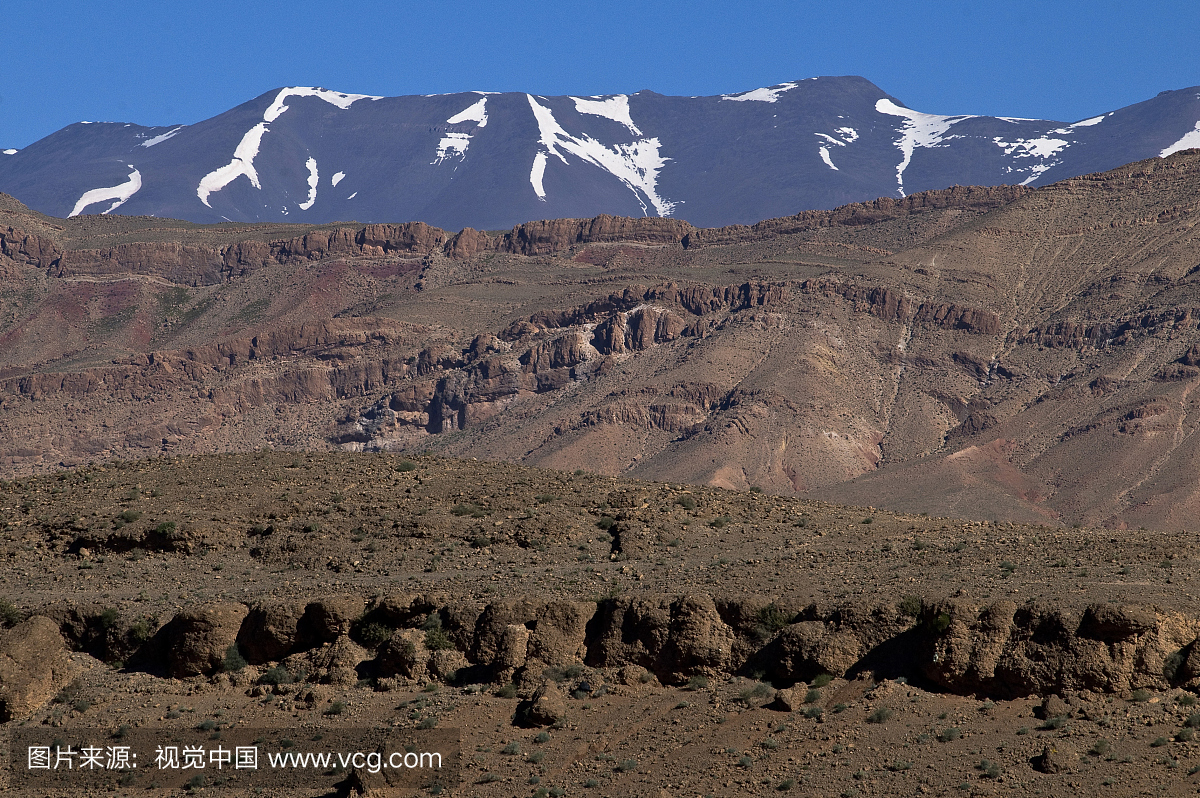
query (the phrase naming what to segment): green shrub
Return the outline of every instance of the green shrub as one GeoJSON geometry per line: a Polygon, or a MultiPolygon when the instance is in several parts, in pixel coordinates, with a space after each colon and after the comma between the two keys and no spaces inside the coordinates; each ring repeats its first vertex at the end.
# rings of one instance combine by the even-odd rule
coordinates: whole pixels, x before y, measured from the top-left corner
{"type": "Polygon", "coordinates": [[[341,701],[335,701],[325,710],[323,714],[332,716],[335,715],[340,715],[344,713],[346,709],[346,704],[341,701]]]}
{"type": "Polygon", "coordinates": [[[516,684],[510,683],[503,686],[496,691],[496,695],[499,697],[509,699],[516,697],[517,693],[516,684]]]}
{"type": "Polygon", "coordinates": [[[949,742],[957,739],[961,737],[961,731],[957,728],[953,727],[949,727],[938,732],[937,739],[941,742],[949,742]]]}
{"type": "Polygon", "coordinates": [[[155,532],[160,535],[169,536],[174,534],[177,528],[176,522],[171,521],[163,522],[157,525],[155,532]]]}
{"type": "Polygon", "coordinates": [[[1057,716],[1047,719],[1039,726],[1039,730],[1056,730],[1061,729],[1067,725],[1069,720],[1067,716],[1057,716]]]}
{"type": "Polygon", "coordinates": [[[450,512],[454,515],[459,517],[466,516],[474,518],[483,518],[486,514],[483,509],[474,503],[468,504],[458,504],[453,507],[450,512]]]}
{"type": "Polygon", "coordinates": [[[885,706],[880,706],[873,711],[866,719],[867,723],[878,724],[882,724],[889,720],[893,715],[892,710],[885,706]]]}
{"type": "Polygon", "coordinates": [[[537,743],[542,744],[547,742],[550,740],[550,736],[548,732],[544,731],[535,736],[534,741],[537,743]]]}
{"type": "Polygon", "coordinates": [[[605,531],[609,530],[616,524],[616,520],[614,518],[607,516],[603,516],[594,523],[597,527],[605,531]]]}
{"type": "Polygon", "coordinates": [[[1176,703],[1181,706],[1188,707],[1194,706],[1197,702],[1196,696],[1189,693],[1182,693],[1177,695],[1175,699],[1176,703]]]}
{"type": "Polygon", "coordinates": [[[1170,741],[1165,737],[1160,736],[1151,742],[1150,745],[1152,747],[1159,747],[1166,746],[1170,741]]]}
{"type": "Polygon", "coordinates": [[[544,751],[536,751],[529,754],[526,761],[536,764],[540,763],[544,759],[545,753],[544,751]]]}
{"type": "Polygon", "coordinates": [[[118,517],[125,523],[131,523],[141,519],[141,513],[135,510],[127,509],[120,513],[118,517]]]}
{"type": "Polygon", "coordinates": [[[827,673],[818,674],[811,682],[810,686],[814,688],[821,688],[825,687],[831,683],[833,679],[833,676],[827,673]]]}
{"type": "Polygon", "coordinates": [[[258,680],[259,684],[273,686],[285,684],[290,684],[295,681],[295,677],[284,665],[278,665],[269,669],[260,676],[258,680]]]}
{"type": "Polygon", "coordinates": [[[430,716],[423,719],[417,726],[418,729],[426,730],[431,729],[436,727],[438,722],[435,717],[430,716]]]}
{"type": "Polygon", "coordinates": [[[395,470],[399,472],[409,472],[415,470],[417,467],[416,463],[408,460],[403,460],[396,466],[395,470]]]}
{"type": "Polygon", "coordinates": [[[701,675],[694,675],[688,678],[687,689],[694,691],[705,689],[709,687],[709,680],[705,677],[701,675]]]}
{"type": "Polygon", "coordinates": [[[390,640],[395,631],[389,625],[373,620],[358,627],[354,636],[357,641],[365,647],[374,649],[390,640]]]}
{"type": "Polygon", "coordinates": [[[440,615],[435,612],[429,615],[422,627],[425,631],[425,647],[431,651],[448,650],[455,646],[442,627],[440,615]]]}
{"type": "Polygon", "coordinates": [[[821,699],[821,690],[813,688],[808,690],[805,695],[804,700],[804,704],[815,704],[821,699]]]}
{"type": "Polygon", "coordinates": [[[816,705],[808,705],[803,711],[803,716],[809,719],[817,719],[823,717],[823,709],[816,705]]]}
{"type": "Polygon", "coordinates": [[[1147,689],[1140,688],[1133,691],[1131,695],[1131,700],[1140,703],[1148,702],[1151,698],[1151,694],[1147,689]]]}
{"type": "Polygon", "coordinates": [[[7,628],[14,626],[19,623],[24,619],[24,614],[13,604],[8,599],[0,598],[0,626],[7,628]]]}
{"type": "Polygon", "coordinates": [[[676,498],[674,503],[690,511],[695,509],[697,505],[694,499],[691,496],[685,495],[676,498]]]}
{"type": "Polygon", "coordinates": [[[631,772],[636,770],[638,766],[638,760],[630,758],[621,761],[615,768],[620,772],[631,772]]]}
{"type": "Polygon", "coordinates": [[[501,749],[501,753],[508,755],[516,755],[520,753],[520,746],[518,742],[512,741],[503,748],[501,749]]]}
{"type": "Polygon", "coordinates": [[[915,618],[919,617],[923,608],[923,599],[914,595],[908,595],[903,597],[898,606],[900,613],[905,616],[915,618]]]}
{"type": "Polygon", "coordinates": [[[720,529],[727,525],[731,519],[727,516],[721,516],[711,520],[708,525],[713,528],[720,529]]]}
{"type": "Polygon", "coordinates": [[[228,647],[226,651],[220,667],[221,671],[226,673],[239,672],[249,664],[241,653],[237,644],[235,643],[228,647]]]}

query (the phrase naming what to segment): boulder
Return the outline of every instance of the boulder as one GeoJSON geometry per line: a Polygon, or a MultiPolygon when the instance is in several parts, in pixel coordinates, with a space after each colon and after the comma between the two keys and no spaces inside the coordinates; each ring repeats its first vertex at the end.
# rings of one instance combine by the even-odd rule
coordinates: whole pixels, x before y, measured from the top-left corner
{"type": "Polygon", "coordinates": [[[303,650],[336,640],[340,636],[348,634],[354,621],[363,615],[367,603],[361,597],[355,596],[335,596],[312,602],[307,605],[297,625],[296,636],[296,648],[303,650]]]}
{"type": "Polygon", "coordinates": [[[1067,773],[1071,771],[1072,757],[1054,743],[1047,743],[1040,755],[1033,758],[1031,763],[1035,769],[1042,773],[1051,774],[1067,773]]]}
{"type": "Polygon", "coordinates": [[[237,641],[241,651],[249,663],[257,665],[280,660],[290,653],[296,642],[298,624],[305,611],[304,605],[296,602],[279,601],[255,605],[249,611],[237,636],[237,641]]]}
{"type": "Polygon", "coordinates": [[[519,710],[519,714],[527,724],[538,726],[549,726],[565,719],[567,712],[566,700],[559,688],[552,682],[544,682],[534,693],[528,702],[525,702],[519,710]]]}
{"type": "Polygon", "coordinates": [[[0,634],[0,722],[26,718],[58,692],[68,680],[69,664],[64,641],[56,623],[48,618],[35,615],[0,634]]]}
{"type": "Polygon", "coordinates": [[[172,677],[179,678],[211,674],[217,670],[230,647],[235,644],[242,623],[248,613],[248,607],[239,603],[220,602],[203,605],[180,613],[162,630],[165,646],[165,662],[167,671],[172,677]]]}
{"type": "Polygon", "coordinates": [[[426,676],[429,653],[425,646],[424,633],[415,629],[402,629],[395,632],[389,640],[379,647],[375,663],[377,676],[382,677],[403,676],[410,679],[421,680],[426,676]]]}

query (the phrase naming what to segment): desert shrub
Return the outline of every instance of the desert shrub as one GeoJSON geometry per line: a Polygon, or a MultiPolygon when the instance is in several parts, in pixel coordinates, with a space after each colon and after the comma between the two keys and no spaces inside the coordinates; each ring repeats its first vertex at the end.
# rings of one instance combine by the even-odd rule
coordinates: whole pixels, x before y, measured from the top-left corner
{"type": "Polygon", "coordinates": [[[597,527],[605,531],[609,530],[616,524],[616,520],[614,518],[607,516],[603,516],[594,523],[597,527]]]}
{"type": "Polygon", "coordinates": [[[760,743],[761,747],[768,750],[773,750],[777,749],[779,744],[774,738],[768,737],[760,743]]]}
{"type": "Polygon", "coordinates": [[[709,684],[709,680],[705,677],[701,675],[694,675],[688,678],[687,689],[694,691],[708,688],[709,684]]]}
{"type": "Polygon", "coordinates": [[[1191,728],[1187,728],[1185,727],[1178,732],[1175,736],[1175,740],[1179,742],[1192,742],[1195,738],[1195,731],[1191,728]]]}
{"type": "Polygon", "coordinates": [[[425,718],[419,722],[417,728],[425,730],[435,728],[438,722],[435,717],[430,716],[425,718]]]}
{"type": "Polygon", "coordinates": [[[171,521],[161,523],[156,526],[155,531],[157,534],[167,536],[174,534],[177,528],[176,522],[171,521]]]}
{"type": "Polygon", "coordinates": [[[803,711],[803,716],[809,719],[817,719],[823,717],[823,709],[816,705],[808,705],[803,711]]]}
{"type": "Polygon", "coordinates": [[[638,760],[630,758],[621,761],[615,768],[620,772],[631,772],[636,770],[638,766],[638,760]]]}
{"type": "Polygon", "coordinates": [[[804,700],[804,704],[815,704],[821,699],[821,690],[813,688],[808,690],[805,695],[804,700]]]}
{"type": "Polygon", "coordinates": [[[751,486],[748,491],[753,494],[759,494],[763,493],[763,489],[758,486],[751,486]]]}
{"type": "Polygon", "coordinates": [[[1150,743],[1150,747],[1161,747],[1166,746],[1170,741],[1165,737],[1158,737],[1150,743]]]}
{"type": "Polygon", "coordinates": [[[675,503],[685,509],[690,511],[695,509],[697,505],[694,499],[691,496],[685,495],[676,498],[675,503]]]}
{"type": "Polygon", "coordinates": [[[520,753],[520,746],[518,742],[512,741],[503,748],[501,749],[501,753],[508,755],[516,755],[520,753]]]}
{"type": "Polygon", "coordinates": [[[1039,730],[1057,730],[1066,726],[1069,720],[1067,716],[1056,716],[1047,719],[1039,726],[1039,730]]]}
{"type": "Polygon", "coordinates": [[[1194,706],[1197,702],[1196,696],[1190,693],[1182,693],[1177,695],[1175,699],[1176,703],[1181,706],[1188,707],[1194,706]]]}
{"type": "Polygon", "coordinates": [[[220,667],[221,671],[228,673],[237,672],[242,670],[249,664],[241,653],[237,644],[235,643],[228,647],[226,651],[220,667]]]}
{"type": "Polygon", "coordinates": [[[947,630],[951,622],[951,618],[947,613],[943,612],[938,614],[932,621],[930,625],[935,633],[942,634],[947,630]]]}
{"type": "Polygon", "coordinates": [[[781,792],[789,791],[794,788],[795,784],[795,780],[790,778],[784,780],[780,782],[776,789],[781,792]]]}
{"type": "Polygon", "coordinates": [[[7,628],[14,626],[19,623],[24,619],[24,614],[13,604],[8,599],[0,598],[0,626],[7,628]]]}
{"type": "Polygon", "coordinates": [[[110,607],[103,610],[98,618],[98,622],[101,628],[106,631],[114,628],[119,621],[120,617],[119,611],[115,608],[110,607]]]}
{"type": "Polygon", "coordinates": [[[414,462],[407,460],[403,460],[396,466],[395,470],[398,472],[409,472],[415,470],[417,466],[414,462]]]}
{"type": "Polygon", "coordinates": [[[483,509],[476,504],[472,503],[468,504],[458,504],[453,507],[450,512],[454,515],[459,517],[466,516],[474,518],[483,518],[486,514],[483,509]]]}
{"type": "Polygon", "coordinates": [[[908,595],[903,597],[898,606],[900,613],[905,616],[914,618],[919,617],[923,608],[923,601],[920,597],[913,595],[908,595]]]}
{"type": "Polygon", "coordinates": [[[201,731],[211,731],[217,728],[217,723],[214,719],[208,718],[199,723],[196,728],[201,731]]]}
{"type": "Polygon", "coordinates": [[[548,732],[543,731],[536,735],[534,739],[535,743],[544,744],[550,740],[550,736],[548,732]]]}
{"type": "Polygon", "coordinates": [[[727,516],[721,516],[710,521],[708,525],[713,528],[720,529],[727,525],[731,519],[727,516]]]}
{"type": "Polygon", "coordinates": [[[878,724],[882,724],[889,720],[893,715],[893,711],[889,708],[885,706],[880,706],[873,711],[866,719],[867,723],[878,724]]]}
{"type": "Polygon", "coordinates": [[[372,621],[357,625],[353,631],[353,638],[366,648],[374,649],[391,639],[394,631],[389,625],[376,621],[372,621]]]}
{"type": "Polygon", "coordinates": [[[296,680],[294,676],[284,665],[277,665],[264,672],[258,679],[259,684],[273,686],[292,683],[296,680]]]}
{"type": "Polygon", "coordinates": [[[141,519],[141,513],[135,510],[128,509],[121,512],[118,517],[125,523],[131,523],[141,519]]]}
{"type": "Polygon", "coordinates": [[[1132,692],[1131,697],[1132,701],[1140,703],[1148,702],[1151,697],[1151,693],[1147,690],[1143,688],[1138,688],[1132,692]]]}
{"type": "Polygon", "coordinates": [[[496,695],[499,697],[509,699],[516,697],[517,693],[517,689],[515,684],[510,683],[503,686],[497,690],[496,695]]]}
{"type": "Polygon", "coordinates": [[[422,626],[425,632],[425,645],[428,650],[435,651],[451,649],[455,646],[442,627],[440,615],[435,612],[430,614],[422,626]]]}
{"type": "Polygon", "coordinates": [[[989,760],[983,759],[975,768],[981,771],[983,776],[989,778],[996,778],[1000,776],[1002,772],[1000,765],[989,760]]]}
{"type": "Polygon", "coordinates": [[[328,715],[339,715],[344,713],[346,709],[346,704],[341,701],[335,701],[325,710],[323,714],[328,715]]]}
{"type": "Polygon", "coordinates": [[[534,497],[537,503],[542,504],[549,503],[555,501],[558,497],[553,494],[539,494],[534,497]]]}
{"type": "Polygon", "coordinates": [[[526,761],[536,764],[540,763],[545,757],[545,751],[536,751],[529,754],[526,761]]]}
{"type": "Polygon", "coordinates": [[[792,616],[779,608],[773,602],[758,610],[757,623],[755,630],[756,635],[759,639],[764,641],[791,623],[792,616]]]}
{"type": "Polygon", "coordinates": [[[1105,755],[1110,751],[1111,747],[1110,743],[1104,739],[1098,739],[1089,749],[1090,754],[1097,757],[1105,755]]]}
{"type": "Polygon", "coordinates": [[[830,684],[833,679],[833,675],[826,673],[819,674],[811,681],[810,686],[814,688],[822,688],[830,684]]]}
{"type": "Polygon", "coordinates": [[[1200,728],[1200,713],[1196,713],[1189,716],[1184,723],[1184,726],[1190,728],[1200,728]]]}
{"type": "Polygon", "coordinates": [[[949,742],[961,737],[961,731],[957,728],[953,727],[949,727],[938,732],[937,739],[941,742],[949,742]]]}

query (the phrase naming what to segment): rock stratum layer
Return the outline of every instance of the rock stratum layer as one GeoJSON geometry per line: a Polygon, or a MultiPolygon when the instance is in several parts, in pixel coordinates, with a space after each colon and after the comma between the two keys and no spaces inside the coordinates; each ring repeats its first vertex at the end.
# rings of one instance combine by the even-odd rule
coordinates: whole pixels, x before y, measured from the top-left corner
{"type": "Polygon", "coordinates": [[[448,232],[417,224],[314,228],[218,225],[107,217],[53,220],[8,202],[4,212],[4,289],[0,306],[0,464],[10,475],[115,457],[263,448],[423,451],[832,499],[852,503],[1004,520],[1183,529],[1199,509],[1192,387],[1200,376],[1200,247],[1195,228],[1200,157],[1190,151],[1040,188],[956,188],[728,228],[702,229],[672,219],[569,219],[520,225],[507,233],[448,232]]]}

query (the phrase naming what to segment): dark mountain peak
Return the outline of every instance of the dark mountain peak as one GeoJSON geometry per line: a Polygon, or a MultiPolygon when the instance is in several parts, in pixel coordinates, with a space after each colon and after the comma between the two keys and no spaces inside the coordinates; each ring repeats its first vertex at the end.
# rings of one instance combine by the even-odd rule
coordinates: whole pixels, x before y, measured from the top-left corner
{"type": "Polygon", "coordinates": [[[0,187],[43,213],[62,216],[84,213],[146,214],[198,221],[422,221],[444,228],[498,229],[532,219],[613,215],[680,217],[703,227],[739,223],[953,185],[1039,185],[1200,144],[1200,101],[1194,89],[1168,92],[1136,105],[1069,124],[1051,120],[936,114],[911,108],[862,76],[810,77],[708,97],[670,97],[645,89],[634,94],[556,96],[475,91],[423,96],[383,97],[318,87],[279,86],[210,119],[190,125],[146,127],[128,123],[76,123],[0,160],[0,187]]]}

